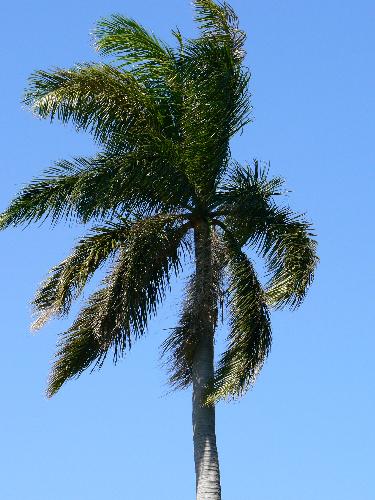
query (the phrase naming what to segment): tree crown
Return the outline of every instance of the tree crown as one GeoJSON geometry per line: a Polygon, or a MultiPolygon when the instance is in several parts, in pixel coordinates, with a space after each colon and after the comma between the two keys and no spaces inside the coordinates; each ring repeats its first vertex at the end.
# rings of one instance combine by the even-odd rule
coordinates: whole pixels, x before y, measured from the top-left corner
{"type": "MultiPolygon", "coordinates": [[[[81,64],[69,69],[36,72],[31,76],[24,100],[37,116],[74,124],[77,129],[89,131],[101,150],[95,157],[60,161],[24,188],[0,217],[0,228],[43,220],[54,223],[72,218],[80,223],[93,225],[91,231],[79,241],[69,257],[52,269],[39,289],[33,302],[37,317],[34,326],[39,329],[50,317],[67,315],[73,300],[79,297],[89,279],[107,261],[112,262],[100,288],[89,299],[68,331],[61,336],[48,390],[49,395],[54,394],[66,380],[79,375],[90,366],[101,366],[108,353],[113,352],[115,362],[147,328],[148,322],[165,296],[173,275],[181,271],[184,255],[191,251],[191,231],[203,223],[209,225],[213,249],[212,268],[213,311],[224,301],[230,317],[228,348],[223,354],[207,397],[207,404],[224,397],[240,395],[253,383],[267,356],[271,346],[270,307],[296,307],[301,303],[312,280],[317,262],[316,247],[311,226],[303,217],[275,201],[283,193],[282,180],[268,177],[268,170],[256,162],[242,167],[231,159],[230,139],[250,121],[249,70],[243,65],[245,36],[231,7],[211,0],[194,0],[195,18],[200,30],[199,38],[185,39],[178,30],[173,31],[177,47],[170,47],[135,21],[117,14],[99,22],[95,31],[97,50],[113,59],[111,64],[81,64]],[[251,248],[265,259],[269,279],[265,287],[259,280],[245,248],[251,248]]],[[[179,323],[163,346],[171,367],[171,382],[179,388],[191,383],[191,364],[197,339],[193,336],[198,308],[195,276],[192,275],[186,290],[179,323]]]]}

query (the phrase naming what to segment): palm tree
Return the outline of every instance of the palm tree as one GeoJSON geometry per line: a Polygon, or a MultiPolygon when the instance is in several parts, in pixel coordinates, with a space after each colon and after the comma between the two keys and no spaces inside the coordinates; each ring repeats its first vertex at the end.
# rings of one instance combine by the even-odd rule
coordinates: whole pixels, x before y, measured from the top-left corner
{"type": "Polygon", "coordinates": [[[49,318],[65,316],[94,273],[107,262],[106,275],[99,289],[90,296],[70,328],[60,338],[47,392],[52,397],[67,380],[78,376],[89,367],[100,367],[109,353],[115,362],[130,348],[133,341],[145,333],[149,321],[164,298],[174,276],[179,274],[190,253],[194,257],[195,269],[187,285],[179,322],[162,346],[169,364],[171,384],[179,388],[192,387],[194,450],[197,500],[220,500],[221,494],[215,427],[215,404],[218,400],[242,395],[254,382],[271,348],[270,308],[296,307],[301,303],[312,280],[317,260],[311,225],[288,207],[276,205],[275,197],[284,193],[281,178],[269,178],[268,171],[257,163],[242,166],[231,160],[229,141],[249,121],[250,111],[248,88],[249,72],[243,65],[245,36],[231,7],[208,0],[195,0],[195,18],[200,30],[199,38],[185,40],[179,31],[172,31],[177,47],[168,46],[131,19],[116,15],[100,21],[95,32],[97,49],[104,55],[114,58],[111,64],[82,64],[69,69],[38,71],[31,76],[25,102],[38,117],[75,123],[76,129],[90,131],[99,147],[99,153],[94,157],[60,161],[24,188],[0,217],[0,228],[45,220],[53,223],[70,219],[91,226],[89,233],[81,239],[67,258],[51,270],[32,301],[38,317],[33,326],[39,329],[49,318]],[[214,335],[222,307],[229,316],[228,346],[214,369],[214,335]],[[269,280],[262,284],[245,249],[252,249],[265,259],[269,280]]]}

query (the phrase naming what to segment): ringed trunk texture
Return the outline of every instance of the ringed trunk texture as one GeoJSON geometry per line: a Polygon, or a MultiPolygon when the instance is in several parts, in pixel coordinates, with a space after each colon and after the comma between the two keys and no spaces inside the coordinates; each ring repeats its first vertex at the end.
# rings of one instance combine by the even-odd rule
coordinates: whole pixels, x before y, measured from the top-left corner
{"type": "Polygon", "coordinates": [[[212,380],[214,373],[214,323],[215,307],[213,297],[213,278],[211,241],[209,224],[202,222],[195,229],[195,241],[196,275],[199,297],[200,308],[199,319],[196,333],[199,337],[199,342],[195,352],[192,368],[192,380],[193,384],[192,409],[193,436],[196,479],[196,500],[221,500],[220,474],[215,429],[215,406],[203,406],[203,399],[207,385],[212,380]]]}

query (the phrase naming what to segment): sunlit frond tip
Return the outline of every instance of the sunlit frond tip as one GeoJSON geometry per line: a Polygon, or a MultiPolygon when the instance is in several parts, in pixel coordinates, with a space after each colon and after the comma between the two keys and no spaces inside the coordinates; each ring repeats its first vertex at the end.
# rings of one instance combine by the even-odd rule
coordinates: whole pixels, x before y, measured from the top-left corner
{"type": "Polygon", "coordinates": [[[239,20],[233,8],[226,2],[215,2],[212,0],[194,0],[194,3],[196,12],[195,19],[202,31],[207,36],[214,36],[218,38],[227,38],[231,45],[234,52],[235,57],[240,61],[244,58],[245,54],[243,47],[246,39],[246,35],[244,31],[239,28],[239,20]]]}
{"type": "Polygon", "coordinates": [[[123,16],[119,14],[114,14],[108,18],[104,18],[99,21],[93,33],[95,40],[95,47],[104,55],[116,54],[123,64],[132,64],[150,62],[156,65],[162,65],[169,62],[173,59],[173,51],[162,41],[153,34],[149,32],[141,25],[134,20],[123,16]]]}
{"type": "Polygon", "coordinates": [[[70,255],[59,264],[51,269],[48,276],[38,289],[32,303],[36,318],[32,326],[33,331],[42,328],[47,321],[54,316],[63,316],[69,313],[72,301],[80,296],[85,286],[95,272],[131,238],[132,230],[131,221],[124,221],[108,224],[102,227],[94,227],[88,235],[80,240],[70,255]]]}

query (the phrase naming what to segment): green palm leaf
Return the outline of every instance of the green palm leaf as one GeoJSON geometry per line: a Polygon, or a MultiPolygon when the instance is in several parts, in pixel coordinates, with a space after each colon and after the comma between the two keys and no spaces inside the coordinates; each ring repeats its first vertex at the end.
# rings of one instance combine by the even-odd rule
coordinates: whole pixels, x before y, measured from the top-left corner
{"type": "Polygon", "coordinates": [[[179,324],[171,330],[171,332],[167,339],[162,343],[162,357],[165,358],[169,373],[169,381],[172,387],[178,389],[188,387],[192,381],[192,364],[196,348],[199,342],[199,339],[196,333],[199,318],[200,304],[197,288],[195,273],[190,279],[186,288],[183,304],[181,310],[179,324]]]}
{"type": "Polygon", "coordinates": [[[178,150],[171,142],[163,142],[150,151],[145,148],[137,153],[117,154],[100,154],[93,158],[78,158],[72,161],[60,161],[52,168],[46,171],[42,177],[37,178],[24,188],[0,217],[0,228],[48,219],[54,224],[62,219],[72,218],[85,223],[91,219],[106,218],[117,212],[123,214],[137,212],[149,214],[158,210],[179,210],[183,207],[188,208],[195,194],[179,164],[178,150]]]}
{"type": "Polygon", "coordinates": [[[246,38],[245,33],[239,29],[239,24],[237,15],[227,2],[217,3],[212,0],[194,0],[196,12],[195,20],[199,24],[204,36],[214,38],[220,42],[226,44],[231,50],[237,61],[241,61],[245,56],[243,48],[246,38]]]}
{"type": "Polygon", "coordinates": [[[169,134],[178,139],[176,127],[179,113],[178,109],[182,100],[182,91],[179,58],[175,51],[132,19],[116,14],[107,19],[102,19],[98,24],[94,32],[96,39],[96,47],[104,55],[116,55],[115,64],[126,70],[136,78],[158,102],[158,108],[164,108],[164,121],[169,118],[169,134]]]}
{"type": "Polygon", "coordinates": [[[174,61],[174,51],[154,35],[149,33],[146,29],[134,20],[115,13],[109,18],[105,18],[99,21],[94,32],[96,39],[96,48],[104,55],[116,54],[124,64],[145,63],[153,64],[155,72],[159,72],[166,66],[170,66],[174,61]]]}
{"type": "Polygon", "coordinates": [[[33,74],[29,81],[29,87],[25,95],[25,104],[31,107],[34,113],[43,118],[57,119],[65,123],[72,121],[76,126],[78,130],[86,130],[93,134],[94,138],[100,142],[105,143],[121,135],[122,148],[133,148],[140,136],[153,136],[160,134],[167,116],[156,103],[152,95],[144,89],[131,73],[120,71],[114,67],[103,64],[84,64],[68,70],[60,69],[51,72],[39,71],[33,74]]]}
{"type": "Polygon", "coordinates": [[[244,34],[239,30],[237,20],[233,12],[227,4],[219,5],[209,0],[195,1],[196,11],[196,18],[202,30],[202,36],[197,39],[190,39],[184,45],[181,64],[184,98],[181,115],[181,124],[183,135],[186,139],[186,154],[188,158],[188,174],[191,182],[195,181],[197,189],[206,200],[210,200],[212,194],[226,169],[230,155],[229,139],[250,120],[251,107],[249,100],[248,84],[250,76],[248,70],[241,65],[243,53],[244,34]]]}
{"type": "Polygon", "coordinates": [[[253,385],[270,351],[272,338],[269,314],[265,294],[251,262],[246,255],[242,252],[238,243],[232,236],[226,234],[227,252],[227,263],[229,275],[229,288],[230,332],[228,339],[228,348],[222,355],[218,365],[212,385],[207,394],[206,403],[213,404],[224,398],[241,396],[247,389],[253,385]]]}
{"type": "Polygon", "coordinates": [[[62,316],[68,314],[73,300],[81,294],[88,281],[99,268],[125,244],[132,232],[132,222],[127,220],[116,223],[111,223],[106,226],[93,228],[88,236],[81,239],[67,258],[59,264],[51,269],[48,277],[40,286],[33,301],[34,310],[38,316],[33,325],[33,329],[39,329],[53,316],[57,315],[62,316]]]}
{"type": "Polygon", "coordinates": [[[198,191],[206,195],[212,193],[226,169],[230,155],[229,144],[230,138],[250,120],[251,107],[249,102],[248,83],[250,75],[235,63],[230,53],[225,46],[218,45],[215,39],[208,38],[190,41],[185,47],[185,56],[183,60],[183,72],[185,97],[181,115],[181,125],[186,144],[185,153],[188,160],[187,173],[191,181],[196,183],[198,191]]]}
{"type": "MultiPolygon", "coordinates": [[[[172,387],[176,389],[186,388],[192,384],[192,367],[194,357],[199,341],[201,302],[201,294],[195,272],[190,278],[186,287],[178,325],[172,329],[170,334],[166,340],[162,343],[162,357],[165,358],[169,373],[169,381],[172,387]]],[[[226,250],[223,241],[216,231],[212,231],[212,261],[211,266],[213,279],[211,284],[212,288],[211,294],[212,300],[211,309],[214,323],[216,328],[219,318],[219,312],[223,314],[225,290],[224,283],[224,270],[226,263],[226,250]]]]}
{"type": "Polygon", "coordinates": [[[175,219],[168,217],[157,217],[137,221],[132,225],[114,266],[103,282],[103,287],[92,295],[72,326],[62,337],[57,354],[57,358],[52,371],[47,395],[52,396],[67,379],[80,375],[85,369],[95,362],[95,366],[101,366],[110,350],[112,349],[115,362],[131,345],[132,340],[144,334],[150,316],[155,314],[159,303],[163,300],[170,281],[171,271],[178,273],[181,266],[181,243],[188,227],[175,224],[175,219]]]}
{"type": "Polygon", "coordinates": [[[270,221],[268,231],[260,246],[267,259],[268,267],[271,277],[267,286],[267,302],[276,307],[288,306],[293,309],[299,306],[303,300],[314,278],[315,270],[319,260],[317,256],[317,244],[310,224],[305,221],[300,217],[296,218],[287,214],[283,214],[282,221],[270,221]]]}
{"type": "Polygon", "coordinates": [[[291,211],[290,207],[278,207],[274,201],[274,197],[283,194],[283,180],[279,178],[268,179],[266,171],[260,169],[256,161],[255,168],[236,166],[229,179],[221,195],[222,211],[227,212],[225,223],[236,235],[242,245],[248,244],[256,249],[260,255],[266,259],[266,265],[270,278],[267,287],[267,298],[270,304],[277,307],[288,305],[293,308],[298,306],[302,302],[313,279],[318,259],[316,252],[316,244],[312,227],[302,216],[291,211]]]}

